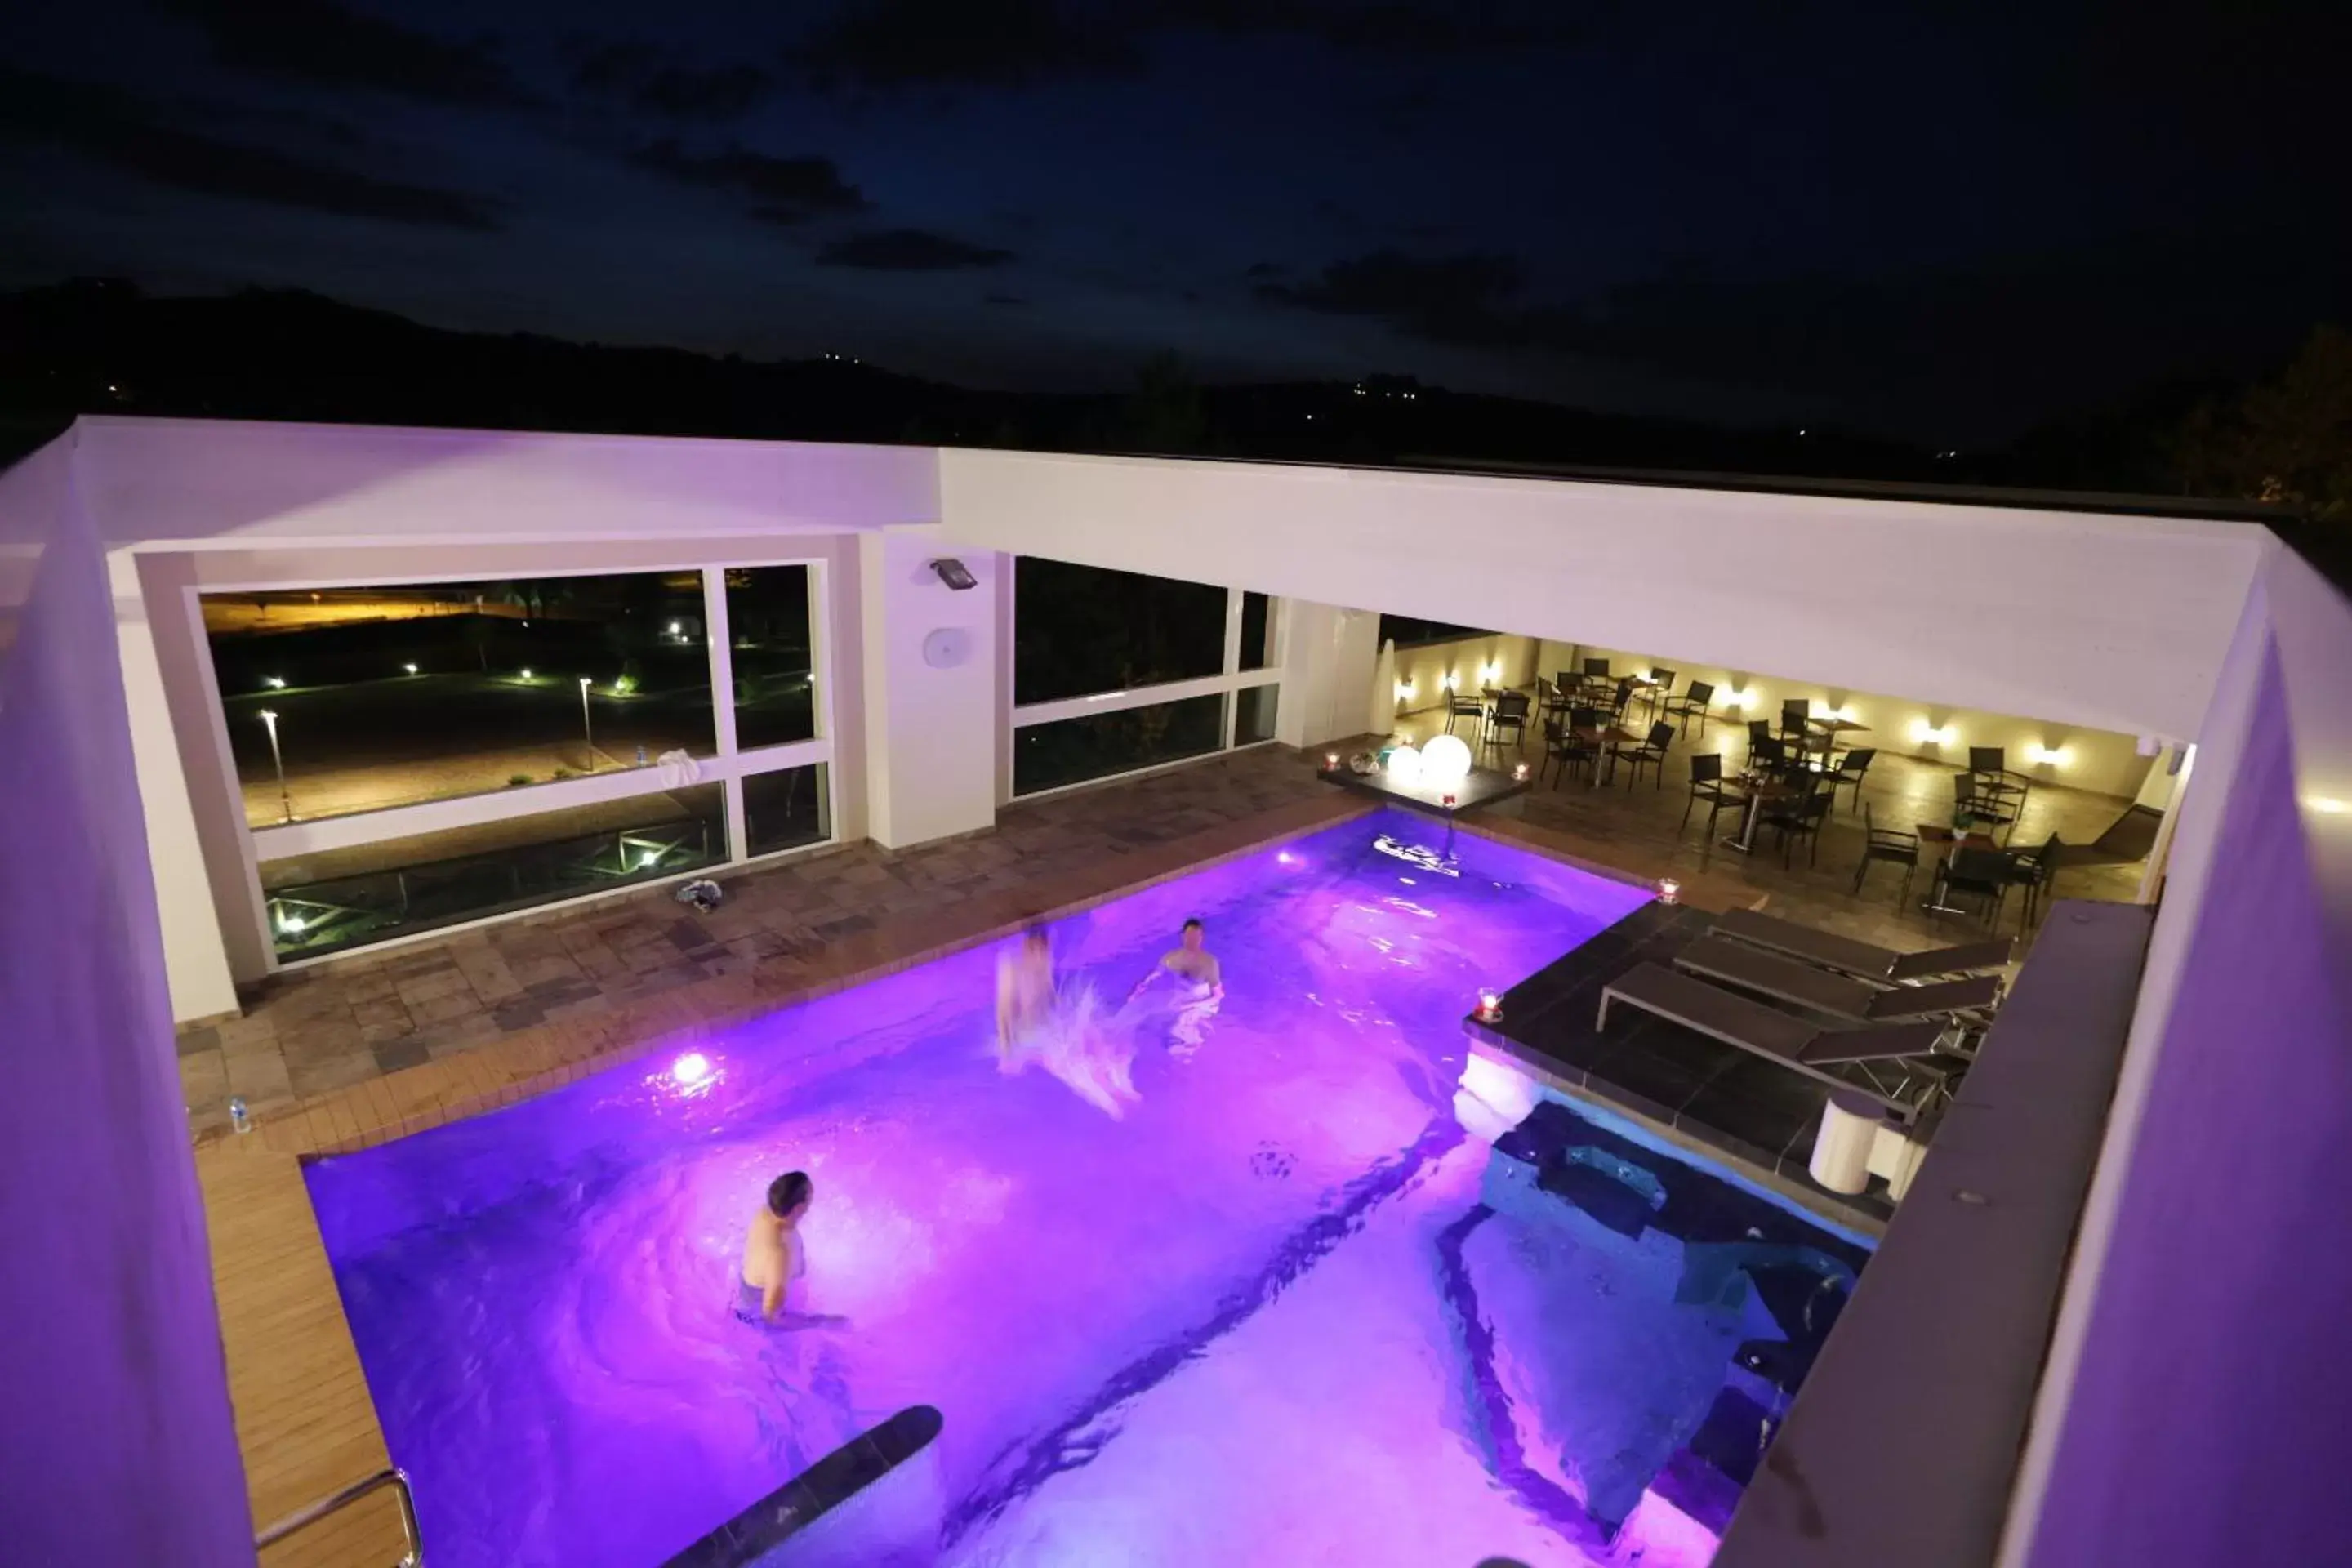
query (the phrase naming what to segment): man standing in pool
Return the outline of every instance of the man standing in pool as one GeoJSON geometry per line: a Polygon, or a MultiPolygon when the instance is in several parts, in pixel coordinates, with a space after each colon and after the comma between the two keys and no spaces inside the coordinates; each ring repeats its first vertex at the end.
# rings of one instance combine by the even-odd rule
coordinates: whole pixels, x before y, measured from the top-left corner
{"type": "Polygon", "coordinates": [[[1186,1058],[1200,1047],[1203,1025],[1215,1014],[1223,994],[1221,968],[1216,958],[1206,950],[1203,923],[1196,917],[1184,921],[1178,947],[1163,955],[1157,967],[1136,984],[1129,998],[1130,1005],[1162,977],[1171,977],[1177,991],[1172,1003],[1171,1054],[1186,1058]]]}
{"type": "Polygon", "coordinates": [[[744,1322],[772,1324],[782,1309],[792,1282],[805,1272],[805,1258],[796,1227],[813,1199],[813,1182],[804,1173],[793,1171],[777,1178],[768,1188],[765,1204],[754,1215],[748,1229],[740,1271],[735,1314],[744,1322]]]}

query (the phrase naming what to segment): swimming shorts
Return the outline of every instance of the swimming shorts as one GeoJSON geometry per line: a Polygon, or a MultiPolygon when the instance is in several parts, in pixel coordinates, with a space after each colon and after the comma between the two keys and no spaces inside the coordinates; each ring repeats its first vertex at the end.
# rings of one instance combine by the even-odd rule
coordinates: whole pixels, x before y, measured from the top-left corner
{"type": "Polygon", "coordinates": [[[735,1316],[747,1323],[762,1324],[767,1321],[762,1310],[764,1289],[739,1279],[736,1300],[733,1310],[735,1316]]]}

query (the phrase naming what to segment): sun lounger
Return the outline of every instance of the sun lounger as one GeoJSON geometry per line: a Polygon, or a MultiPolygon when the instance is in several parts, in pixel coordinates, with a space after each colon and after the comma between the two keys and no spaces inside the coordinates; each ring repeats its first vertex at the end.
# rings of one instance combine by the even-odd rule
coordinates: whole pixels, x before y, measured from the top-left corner
{"type": "Polygon", "coordinates": [[[2002,938],[1906,954],[1753,911],[1734,910],[1718,918],[1713,930],[1754,946],[1782,953],[1837,972],[1884,984],[1905,983],[1999,968],[2008,963],[2015,947],[2013,939],[2002,938]]]}
{"type": "Polygon", "coordinates": [[[1984,975],[1913,986],[1885,987],[1723,936],[1710,934],[1689,945],[1674,959],[1675,966],[1695,974],[1802,1007],[1869,1023],[1942,1016],[1989,1007],[2000,999],[2000,983],[1997,976],[1984,975]]]}
{"type": "Polygon", "coordinates": [[[1944,1029],[1937,1023],[1880,1024],[1856,1029],[1826,1029],[1769,1005],[1654,963],[1643,963],[1610,982],[1602,990],[1595,1029],[1604,1033],[1612,1002],[1636,1008],[1718,1041],[1775,1061],[1832,1088],[1868,1095],[1900,1121],[1914,1121],[1943,1081],[1940,1072],[1910,1072],[1904,1063],[1930,1055],[1944,1029]],[[1843,1066],[1880,1063],[1857,1073],[1837,1070],[1843,1066]]]}

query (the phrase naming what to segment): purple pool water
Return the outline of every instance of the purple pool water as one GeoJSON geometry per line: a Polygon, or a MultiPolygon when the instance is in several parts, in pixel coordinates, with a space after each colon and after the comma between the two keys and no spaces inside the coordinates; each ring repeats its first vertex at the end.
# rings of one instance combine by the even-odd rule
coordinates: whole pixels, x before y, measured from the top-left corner
{"type": "Polygon", "coordinates": [[[1678,1328],[1672,1283],[1637,1256],[1491,1226],[1461,1238],[1489,1158],[1452,1109],[1465,1055],[1458,1021],[1481,984],[1507,984],[1637,907],[1643,892],[1415,818],[1382,813],[1134,895],[1055,928],[1063,969],[1118,997],[1198,913],[1227,976],[1223,1009],[1189,1057],[1148,1035],[1135,1066],[1142,1102],[1116,1122],[1045,1072],[1005,1078],[992,1055],[994,948],[972,952],[798,1007],[507,1110],[310,1167],[310,1191],[393,1457],[412,1474],[434,1563],[446,1565],[656,1565],[873,1421],[914,1403],[942,1410],[943,1563],[1704,1563],[1714,1537],[1651,1496],[1607,1548],[1504,1470],[1489,1405],[1516,1398],[1543,1431],[1658,1426],[1725,1366],[1724,1327],[1678,1328]],[[728,1310],[744,1223],[773,1175],[798,1167],[814,1177],[804,1310],[841,1321],[788,1333],[741,1324],[728,1310]],[[1524,1343],[1488,1349],[1484,1389],[1445,1279],[1465,1256],[1488,1273],[1477,1333],[1506,1337],[1512,1313],[1580,1342],[1568,1364],[1524,1343]]]}

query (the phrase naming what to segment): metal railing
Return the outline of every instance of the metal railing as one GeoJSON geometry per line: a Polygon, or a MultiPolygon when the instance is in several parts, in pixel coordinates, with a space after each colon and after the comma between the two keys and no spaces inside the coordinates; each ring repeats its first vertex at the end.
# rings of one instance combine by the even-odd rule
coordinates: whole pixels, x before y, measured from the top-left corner
{"type": "Polygon", "coordinates": [[[406,1550],[396,1568],[424,1568],[424,1551],[409,1479],[398,1468],[389,1468],[295,1511],[265,1529],[255,1541],[257,1553],[349,1505],[386,1487],[394,1489],[406,1550]]]}

